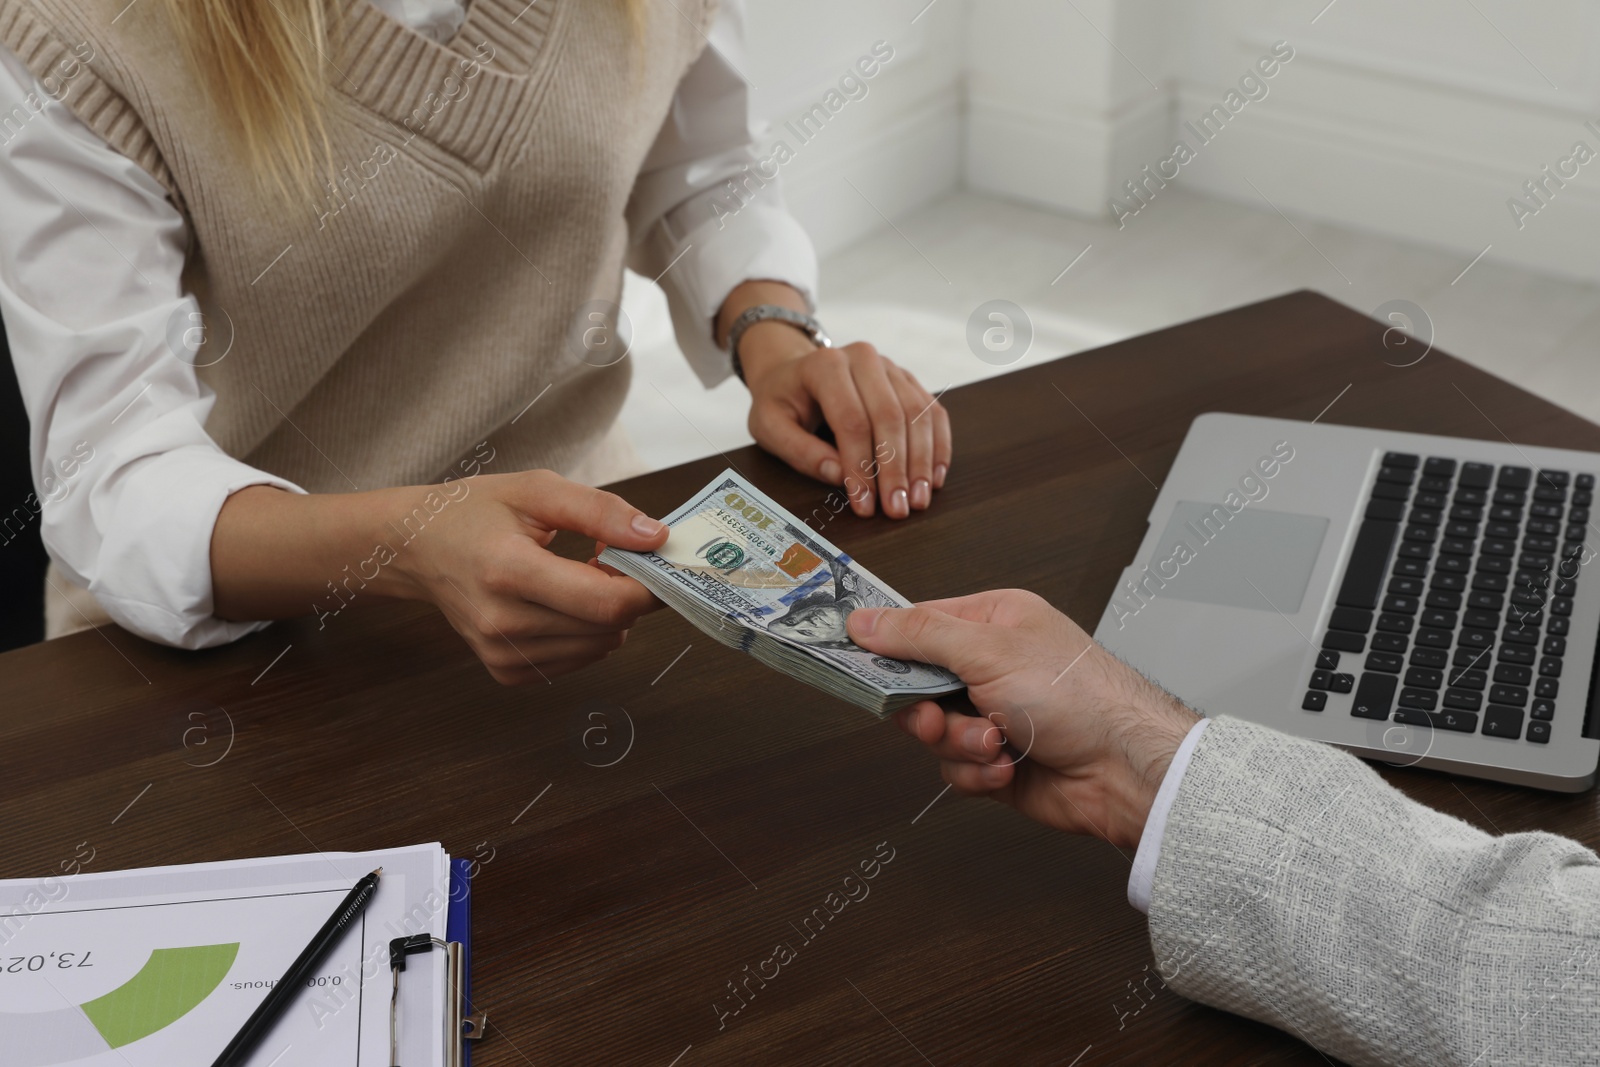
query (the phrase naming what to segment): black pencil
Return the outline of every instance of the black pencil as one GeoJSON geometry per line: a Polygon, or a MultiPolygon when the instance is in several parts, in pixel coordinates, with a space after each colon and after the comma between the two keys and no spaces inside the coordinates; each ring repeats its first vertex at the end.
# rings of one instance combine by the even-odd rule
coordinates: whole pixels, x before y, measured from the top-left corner
{"type": "Polygon", "coordinates": [[[340,938],[346,928],[362,911],[375,893],[383,869],[379,868],[359,880],[214,1062],[212,1067],[236,1067],[244,1062],[311,976],[311,972],[340,938]]]}

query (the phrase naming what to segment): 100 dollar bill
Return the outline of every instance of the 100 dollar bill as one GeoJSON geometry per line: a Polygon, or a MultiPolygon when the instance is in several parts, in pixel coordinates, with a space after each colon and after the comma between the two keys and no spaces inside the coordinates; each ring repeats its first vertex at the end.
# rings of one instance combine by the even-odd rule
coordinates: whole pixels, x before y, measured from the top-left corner
{"type": "Polygon", "coordinates": [[[608,547],[599,559],[645,582],[653,591],[722,641],[750,650],[752,641],[777,640],[804,661],[794,672],[803,676],[806,666],[840,672],[880,693],[937,695],[965,688],[956,675],[938,666],[880,656],[859,647],[847,636],[846,619],[859,608],[910,607],[909,601],[729,469],[663,520],[671,528],[667,542],[655,552],[635,553],[608,547]]]}

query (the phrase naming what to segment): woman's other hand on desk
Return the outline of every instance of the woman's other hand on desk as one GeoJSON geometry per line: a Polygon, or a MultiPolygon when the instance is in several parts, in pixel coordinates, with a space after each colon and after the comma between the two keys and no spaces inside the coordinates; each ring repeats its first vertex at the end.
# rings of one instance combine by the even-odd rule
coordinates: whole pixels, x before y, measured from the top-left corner
{"type": "Polygon", "coordinates": [[[871,516],[879,501],[886,516],[900,520],[931,505],[933,491],[943,486],[953,456],[950,418],[941,404],[908,372],[864,342],[820,350],[794,328],[774,321],[751,326],[741,342],[741,364],[753,398],[748,426],[756,442],[798,470],[845,490],[857,515],[871,516]],[[814,433],[823,420],[833,430],[833,445],[814,433]]]}
{"type": "Polygon", "coordinates": [[[901,609],[857,611],[849,619],[850,637],[863,647],[882,655],[937,663],[961,675],[982,718],[946,711],[928,700],[898,713],[896,723],[940,757],[942,777],[964,795],[994,797],[1047,826],[1101,837],[1121,847],[1136,847],[1164,773],[1197,715],[1100,646],[1074,622],[1034,594],[1018,590],[998,590],[901,609]],[[1017,763],[1001,746],[1006,742],[1026,756],[1017,763]]]}
{"type": "MultiPolygon", "coordinates": [[[[819,349],[806,333],[787,323],[770,319],[750,325],[738,342],[738,360],[752,398],[748,427],[756,442],[803,473],[843,489],[856,515],[869,518],[881,503],[885,515],[898,520],[930,506],[933,492],[944,485],[952,459],[952,435],[949,414],[913,376],[865,342],[819,349]],[[832,429],[833,443],[824,440],[815,433],[824,421],[832,429]]],[[[805,313],[809,302],[801,292],[782,282],[755,279],[740,284],[725,298],[714,327],[717,344],[726,345],[732,325],[745,310],[766,303],[805,313]]]]}
{"type": "Polygon", "coordinates": [[[218,515],[211,546],[214,610],[220,618],[243,620],[283,618],[306,614],[308,604],[325,626],[350,601],[371,595],[428,601],[436,605],[499,682],[507,685],[543,681],[594,662],[620,646],[637,618],[662,605],[638,582],[595,565],[569,560],[548,550],[558,531],[566,530],[625,549],[643,550],[661,546],[669,530],[615,495],[571,482],[547,470],[453,480],[445,486],[411,486],[357,493],[299,495],[260,485],[232,493],[218,515]]]}

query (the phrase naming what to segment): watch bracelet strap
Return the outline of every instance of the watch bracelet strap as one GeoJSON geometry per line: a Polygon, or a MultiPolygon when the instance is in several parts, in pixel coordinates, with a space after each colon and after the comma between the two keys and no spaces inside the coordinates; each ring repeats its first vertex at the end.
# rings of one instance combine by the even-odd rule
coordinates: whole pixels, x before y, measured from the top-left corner
{"type": "Polygon", "coordinates": [[[751,307],[742,313],[730,327],[727,346],[735,374],[741,382],[747,383],[739,354],[739,344],[747,330],[758,323],[766,321],[779,321],[798,329],[820,347],[831,347],[832,342],[817,320],[812,316],[782,306],[769,304],[751,307]]]}

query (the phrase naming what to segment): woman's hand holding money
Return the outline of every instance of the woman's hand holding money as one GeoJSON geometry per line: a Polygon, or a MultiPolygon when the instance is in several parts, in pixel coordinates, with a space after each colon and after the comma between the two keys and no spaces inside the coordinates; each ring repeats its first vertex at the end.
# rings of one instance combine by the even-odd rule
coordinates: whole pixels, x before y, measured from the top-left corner
{"type": "Polygon", "coordinates": [[[561,529],[641,552],[662,545],[668,528],[613,494],[576,484],[546,470],[456,479],[445,485],[399,487],[352,494],[294,494],[264,486],[249,487],[231,496],[213,534],[212,559],[217,613],[221,618],[256,619],[300,615],[310,601],[324,624],[350,600],[389,597],[435,603],[496,680],[504,684],[538,683],[596,661],[619,647],[636,619],[662,604],[638,581],[554,554],[548,547],[561,529]]]}

